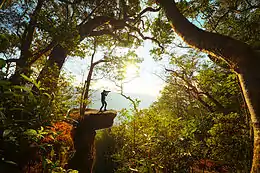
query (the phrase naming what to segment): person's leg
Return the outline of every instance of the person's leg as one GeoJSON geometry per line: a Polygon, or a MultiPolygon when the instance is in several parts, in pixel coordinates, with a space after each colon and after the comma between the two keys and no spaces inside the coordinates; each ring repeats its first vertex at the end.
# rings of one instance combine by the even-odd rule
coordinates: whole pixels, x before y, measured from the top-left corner
{"type": "Polygon", "coordinates": [[[104,110],[106,111],[107,104],[105,100],[104,102],[105,106],[104,110]]]}
{"type": "Polygon", "coordinates": [[[102,105],[100,109],[101,112],[103,107],[104,107],[104,103],[105,102],[101,101],[102,105]]]}

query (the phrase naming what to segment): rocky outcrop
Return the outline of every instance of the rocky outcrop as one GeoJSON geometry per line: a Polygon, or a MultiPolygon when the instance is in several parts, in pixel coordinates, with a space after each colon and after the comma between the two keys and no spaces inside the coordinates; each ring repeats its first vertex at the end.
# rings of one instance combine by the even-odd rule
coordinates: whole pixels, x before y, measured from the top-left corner
{"type": "Polygon", "coordinates": [[[84,117],[80,117],[77,115],[80,113],[72,114],[72,116],[75,116],[80,118],[77,118],[78,123],[75,129],[74,128],[73,136],[74,146],[76,151],[69,163],[69,168],[77,170],[81,173],[90,173],[92,172],[93,162],[95,156],[95,152],[94,141],[96,133],[95,130],[107,128],[111,127],[113,125],[113,121],[116,116],[117,112],[115,111],[111,111],[99,112],[96,110],[92,110],[88,109],[90,110],[86,110],[85,115],[84,117]]]}

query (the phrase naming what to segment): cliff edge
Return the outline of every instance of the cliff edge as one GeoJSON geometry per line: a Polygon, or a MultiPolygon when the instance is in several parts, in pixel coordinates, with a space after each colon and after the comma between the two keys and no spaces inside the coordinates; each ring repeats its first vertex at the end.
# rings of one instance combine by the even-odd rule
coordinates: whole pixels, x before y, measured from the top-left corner
{"type": "Polygon", "coordinates": [[[78,112],[71,113],[70,117],[77,121],[78,122],[73,132],[73,135],[74,147],[76,151],[69,163],[69,168],[78,170],[81,173],[91,173],[92,171],[93,165],[93,161],[95,156],[95,152],[94,141],[96,133],[95,130],[107,128],[112,127],[113,123],[115,116],[116,118],[117,112],[113,110],[103,111],[105,112],[99,112],[98,110],[92,109],[87,109],[83,117],[80,116],[78,112]]]}

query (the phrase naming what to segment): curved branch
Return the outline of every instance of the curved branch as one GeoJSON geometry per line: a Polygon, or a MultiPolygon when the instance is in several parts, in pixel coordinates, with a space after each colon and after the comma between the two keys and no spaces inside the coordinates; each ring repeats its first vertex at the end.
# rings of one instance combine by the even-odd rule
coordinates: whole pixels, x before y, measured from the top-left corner
{"type": "Polygon", "coordinates": [[[122,89],[120,94],[123,96],[123,97],[131,102],[134,107],[135,112],[139,112],[138,107],[136,104],[136,103],[130,96],[126,96],[125,93],[124,95],[122,89]]]}
{"type": "Polygon", "coordinates": [[[164,48],[158,40],[152,37],[144,36],[142,32],[141,33],[140,29],[137,28],[128,24],[127,23],[127,27],[128,27],[133,30],[136,31],[143,40],[151,40],[157,43],[159,47],[163,50],[164,50],[164,48]]]}
{"type": "Polygon", "coordinates": [[[208,98],[216,105],[219,110],[225,113],[227,113],[227,111],[223,105],[219,102],[212,96],[207,92],[199,92],[199,90],[192,84],[183,77],[185,76],[180,76],[176,71],[165,68],[166,71],[169,72],[173,73],[174,75],[184,81],[191,90],[194,94],[192,95],[201,102],[210,112],[214,112],[213,108],[203,100],[200,96],[202,94],[206,96],[208,98]]]}
{"type": "Polygon", "coordinates": [[[250,47],[246,44],[230,37],[215,33],[205,31],[197,27],[182,15],[176,6],[176,4],[174,1],[164,0],[158,0],[161,6],[164,10],[169,21],[170,21],[173,28],[178,35],[181,36],[184,41],[191,46],[214,56],[224,59],[229,64],[231,68],[237,71],[241,67],[248,66],[248,62],[252,60],[252,61],[256,61],[254,53],[250,47]],[[250,58],[250,60],[247,59],[250,58]]]}
{"type": "Polygon", "coordinates": [[[140,18],[144,13],[149,12],[156,12],[160,11],[161,7],[160,7],[156,9],[155,9],[151,7],[147,7],[139,13],[136,17],[136,18],[140,18]]]}
{"type": "MultiPolygon", "coordinates": [[[[82,41],[85,37],[90,36],[97,36],[105,34],[111,35],[119,40],[120,40],[118,36],[117,36],[110,30],[106,30],[106,29],[99,31],[94,31],[96,28],[106,23],[108,23],[115,29],[113,30],[117,30],[125,28],[127,26],[133,27],[135,31],[137,31],[140,36],[145,40],[145,39],[149,39],[155,42],[163,49],[163,48],[157,40],[151,37],[147,37],[143,35],[137,27],[136,29],[135,27],[128,24],[126,23],[128,22],[133,23],[131,22],[136,22],[144,13],[149,12],[156,12],[160,10],[160,8],[156,9],[155,9],[151,7],[147,7],[139,13],[136,17],[132,19],[128,18],[120,19],[116,19],[111,17],[105,16],[98,16],[94,18],[89,20],[85,23],[84,24],[80,24],[78,27],[81,39],[82,41]]],[[[106,1],[104,0],[101,2],[106,1]]]]}

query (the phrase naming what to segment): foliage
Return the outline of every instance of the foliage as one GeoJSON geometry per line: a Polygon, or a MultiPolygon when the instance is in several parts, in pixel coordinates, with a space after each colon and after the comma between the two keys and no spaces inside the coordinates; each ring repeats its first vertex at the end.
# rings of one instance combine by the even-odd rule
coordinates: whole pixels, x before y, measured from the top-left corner
{"type": "Polygon", "coordinates": [[[94,167],[93,172],[98,173],[104,173],[102,172],[110,173],[114,172],[114,170],[116,167],[115,161],[114,163],[113,160],[112,156],[115,151],[115,142],[116,142],[112,136],[110,134],[110,129],[105,129],[103,130],[99,130],[95,138],[95,147],[97,148],[96,153],[95,163],[94,167]]]}
{"type": "Polygon", "coordinates": [[[38,91],[37,94],[31,90],[30,85],[25,86],[11,85],[9,81],[1,80],[1,98],[0,102],[1,124],[0,128],[2,132],[1,144],[1,158],[7,161],[10,160],[14,162],[26,170],[27,169],[38,171],[41,169],[58,169],[58,167],[63,168],[67,163],[73,149],[73,143],[71,135],[72,125],[62,122],[52,123],[54,122],[64,120],[66,111],[70,107],[72,102],[69,101],[72,93],[70,92],[69,83],[65,81],[59,83],[60,90],[55,97],[46,93],[46,89],[41,86],[41,83],[34,80],[24,75],[22,76],[30,83],[37,87],[38,91]],[[25,156],[26,152],[30,153],[25,156]]]}
{"type": "Polygon", "coordinates": [[[241,109],[240,106],[243,102],[239,93],[239,87],[233,73],[230,72],[206,61],[199,62],[193,57],[197,55],[192,53],[178,57],[172,57],[174,73],[170,74],[167,79],[167,84],[161,94],[161,98],[148,109],[139,111],[133,115],[129,112],[125,112],[124,116],[130,113],[130,119],[124,119],[121,124],[113,127],[110,132],[104,132],[103,140],[107,139],[114,142],[105,142],[105,146],[110,148],[109,153],[114,152],[113,157],[116,172],[189,172],[193,169],[204,169],[210,171],[230,171],[234,172],[234,170],[246,172],[250,170],[250,159],[252,156],[252,139],[249,132],[249,125],[246,120],[247,114],[245,109],[241,109]],[[208,92],[207,95],[200,94],[196,96],[196,92],[208,92]]]}
{"type": "MultiPolygon", "coordinates": [[[[248,172],[252,155],[252,139],[248,114],[236,79],[236,75],[209,62],[199,52],[190,52],[178,57],[174,56],[173,46],[184,47],[172,40],[177,38],[167,21],[162,9],[157,16],[145,17],[137,16],[144,4],[138,0],[84,1],[45,1],[39,0],[13,1],[1,2],[0,15],[0,88],[1,152],[2,160],[11,161],[28,170],[44,170],[48,172],[76,172],[72,170],[65,170],[67,161],[72,153],[73,147],[71,132],[73,126],[63,121],[67,110],[75,105],[74,89],[60,71],[66,56],[78,56],[83,58],[91,52],[93,40],[98,42],[99,51],[106,57],[104,63],[96,68],[95,76],[105,76],[110,79],[121,81],[125,78],[124,72],[128,63],[138,63],[142,61],[133,49],[142,44],[141,40],[152,38],[143,36],[142,32],[152,35],[155,42],[160,42],[164,50],[156,46],[150,51],[158,61],[165,56],[170,57],[170,64],[167,70],[169,75],[165,78],[167,85],[163,90],[159,99],[149,109],[133,111],[123,110],[120,125],[102,133],[98,137],[96,142],[98,149],[98,160],[104,156],[103,162],[97,162],[102,165],[106,163],[110,172],[188,172],[193,168],[197,167],[198,163],[213,161],[224,166],[230,172],[239,171],[248,172]],[[64,60],[61,64],[50,66],[47,62],[53,60],[50,55],[54,55],[57,47],[64,51],[64,60]],[[16,74],[25,81],[21,84],[11,81],[16,74]],[[48,66],[46,75],[38,81],[37,79],[43,68],[48,66]],[[90,23],[102,17],[105,21],[90,23]]],[[[187,18],[197,25],[206,30],[229,36],[248,44],[255,49],[259,49],[259,2],[255,1],[230,0],[222,1],[188,0],[178,2],[178,7],[187,18]]],[[[217,171],[217,168],[207,167],[208,171],[217,171]]],[[[153,1],[148,1],[148,5],[156,6],[153,1]]],[[[95,171],[100,171],[98,166],[95,171]]],[[[56,58],[61,57],[58,53],[56,58]]]]}

